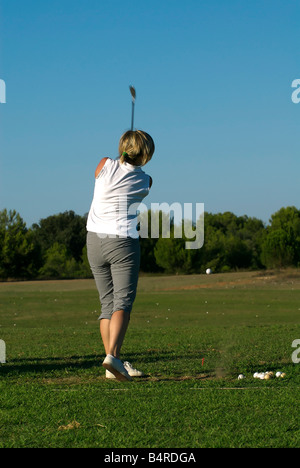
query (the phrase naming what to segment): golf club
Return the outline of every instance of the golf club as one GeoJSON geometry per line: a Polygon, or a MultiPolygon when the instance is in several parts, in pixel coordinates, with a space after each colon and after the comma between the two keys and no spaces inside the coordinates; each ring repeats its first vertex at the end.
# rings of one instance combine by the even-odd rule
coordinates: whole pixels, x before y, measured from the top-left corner
{"type": "Polygon", "coordinates": [[[131,125],[131,129],[133,132],[134,122],[134,108],[136,96],[136,92],[134,87],[130,85],[129,87],[132,98],[132,114],[131,125]]]}

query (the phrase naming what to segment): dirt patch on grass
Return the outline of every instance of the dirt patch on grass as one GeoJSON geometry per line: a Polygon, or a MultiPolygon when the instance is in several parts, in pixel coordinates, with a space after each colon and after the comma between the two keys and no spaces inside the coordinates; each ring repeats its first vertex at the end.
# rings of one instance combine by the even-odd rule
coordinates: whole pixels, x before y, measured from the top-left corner
{"type": "Polygon", "coordinates": [[[206,284],[208,283],[202,284],[187,285],[172,287],[165,288],[163,289],[159,289],[159,291],[163,291],[182,290],[192,290],[201,289],[224,288],[240,286],[246,285],[253,284],[253,281],[247,281],[243,280],[245,281],[233,282],[222,282],[220,281],[216,283],[206,284]]]}
{"type": "Polygon", "coordinates": [[[105,380],[105,376],[88,376],[90,377],[84,376],[78,376],[74,375],[76,376],[61,377],[57,377],[47,378],[41,379],[41,384],[46,385],[52,385],[65,386],[69,387],[67,389],[72,386],[80,385],[90,383],[100,382],[105,380]]]}
{"type": "MultiPolygon", "coordinates": [[[[102,383],[106,382],[110,384],[120,384],[116,379],[106,379],[105,375],[95,377],[77,376],[50,378],[41,379],[41,383],[44,385],[52,385],[56,387],[60,387],[59,390],[71,391],[73,386],[83,385],[87,384],[96,383],[102,383]]],[[[133,382],[165,382],[178,381],[178,382],[190,380],[190,381],[201,380],[211,380],[216,378],[217,376],[205,373],[201,374],[191,375],[175,375],[171,376],[157,375],[146,375],[140,378],[135,378],[133,382]]]]}
{"type": "Polygon", "coordinates": [[[181,280],[175,279],[164,287],[160,287],[157,291],[174,291],[187,290],[210,289],[250,288],[263,288],[276,287],[286,289],[300,289],[300,270],[298,269],[257,272],[248,272],[221,274],[216,274],[209,276],[204,275],[190,276],[191,277],[182,276],[181,280]]]}
{"type": "Polygon", "coordinates": [[[207,380],[211,380],[216,377],[208,374],[199,374],[197,375],[192,375],[194,376],[189,375],[175,376],[147,376],[140,380],[155,382],[157,382],[179,381],[202,380],[200,381],[207,380]]]}

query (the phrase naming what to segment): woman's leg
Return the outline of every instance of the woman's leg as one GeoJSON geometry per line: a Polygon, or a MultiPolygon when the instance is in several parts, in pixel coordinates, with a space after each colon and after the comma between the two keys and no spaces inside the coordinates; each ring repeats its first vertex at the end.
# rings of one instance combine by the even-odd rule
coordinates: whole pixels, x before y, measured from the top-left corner
{"type": "Polygon", "coordinates": [[[120,357],[120,351],[124,340],[128,325],[129,321],[129,314],[122,310],[118,310],[113,313],[111,320],[107,319],[100,319],[100,331],[106,354],[110,354],[118,358],[120,357]]]}
{"type": "Polygon", "coordinates": [[[109,354],[110,346],[110,319],[101,319],[100,322],[100,332],[102,339],[106,355],[107,354],[109,354]]]}
{"type": "Polygon", "coordinates": [[[104,367],[112,372],[117,378],[130,380],[131,378],[119,358],[121,349],[129,323],[132,306],[135,298],[138,279],[140,252],[138,239],[110,238],[99,239],[99,236],[89,233],[87,245],[88,247],[88,257],[94,276],[99,293],[101,305],[100,331],[106,353],[106,357],[103,363],[104,367]]]}
{"type": "Polygon", "coordinates": [[[110,265],[107,261],[103,253],[107,240],[102,238],[94,233],[88,232],[87,237],[87,250],[88,258],[98,291],[101,305],[100,326],[100,331],[106,354],[108,354],[110,347],[109,343],[110,337],[110,321],[113,310],[113,302],[114,298],[113,291],[113,284],[110,265]]]}
{"type": "Polygon", "coordinates": [[[125,336],[128,326],[130,317],[129,313],[123,310],[119,310],[114,312],[110,321],[109,334],[109,350],[108,354],[110,354],[119,359],[120,357],[120,352],[125,336]]]}
{"type": "Polygon", "coordinates": [[[105,255],[110,265],[110,271],[113,287],[113,310],[114,310],[109,321],[105,317],[100,320],[100,330],[106,353],[118,358],[120,358],[120,352],[126,333],[130,319],[130,314],[136,294],[140,260],[140,248],[138,239],[122,238],[108,239],[105,245],[105,255]]]}

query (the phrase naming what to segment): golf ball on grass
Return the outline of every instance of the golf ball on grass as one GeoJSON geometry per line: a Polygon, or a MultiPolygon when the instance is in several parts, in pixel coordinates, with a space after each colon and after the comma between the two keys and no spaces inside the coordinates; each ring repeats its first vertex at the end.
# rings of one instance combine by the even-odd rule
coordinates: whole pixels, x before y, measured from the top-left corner
{"type": "MultiPolygon", "coordinates": [[[[274,373],[275,372],[269,371],[265,372],[256,372],[253,374],[253,378],[264,380],[269,380],[273,378],[274,378],[274,373]]],[[[278,379],[280,377],[285,377],[286,375],[285,373],[278,371],[275,375],[278,379]]]]}
{"type": "Polygon", "coordinates": [[[254,373],[253,377],[257,379],[264,379],[265,373],[261,373],[255,372],[257,373],[254,373]]]}

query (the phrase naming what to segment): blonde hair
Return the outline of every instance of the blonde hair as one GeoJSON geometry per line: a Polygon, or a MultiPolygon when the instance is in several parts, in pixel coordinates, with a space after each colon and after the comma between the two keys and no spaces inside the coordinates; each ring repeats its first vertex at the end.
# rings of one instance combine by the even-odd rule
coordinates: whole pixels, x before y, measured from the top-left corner
{"type": "Polygon", "coordinates": [[[133,131],[129,130],[130,131],[125,132],[120,139],[119,146],[119,154],[121,163],[127,162],[133,165],[138,166],[143,166],[150,161],[152,157],[155,150],[154,142],[151,136],[145,132],[141,130],[137,130],[133,131]]]}

